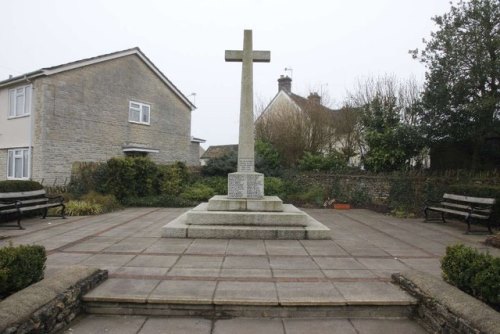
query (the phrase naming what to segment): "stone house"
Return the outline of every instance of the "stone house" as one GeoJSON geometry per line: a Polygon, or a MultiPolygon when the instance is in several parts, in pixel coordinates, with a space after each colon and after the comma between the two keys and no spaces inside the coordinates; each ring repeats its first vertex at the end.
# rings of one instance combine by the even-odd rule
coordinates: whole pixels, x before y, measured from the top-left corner
{"type": "MultiPolygon", "coordinates": [[[[290,137],[290,141],[295,141],[298,134],[294,133],[294,129],[307,129],[312,132],[308,134],[312,143],[315,139],[319,144],[319,151],[326,153],[335,150],[342,152],[348,147],[356,146],[357,153],[349,159],[349,165],[359,166],[360,158],[358,146],[353,144],[353,136],[356,134],[352,126],[354,121],[349,120],[352,116],[350,112],[345,108],[339,109],[332,109],[323,105],[322,97],[317,93],[310,93],[307,98],[299,95],[292,92],[292,78],[282,75],[278,80],[278,92],[271,101],[263,110],[255,121],[258,134],[265,138],[272,138],[275,131],[278,136],[282,134],[290,137]],[[283,132],[276,132],[277,128],[287,129],[283,132]],[[304,124],[300,124],[303,120],[304,124]],[[288,117],[293,114],[293,117],[288,117]]],[[[304,152],[298,152],[299,156],[304,152]]]]}
{"type": "Polygon", "coordinates": [[[191,136],[191,113],[196,107],[144,54],[138,47],[35,71],[0,81],[0,179],[33,179],[47,185],[63,184],[69,181],[73,162],[105,161],[112,157],[128,155],[148,155],[154,162],[166,164],[181,161],[189,165],[199,165],[200,143],[205,141],[191,136]]]}

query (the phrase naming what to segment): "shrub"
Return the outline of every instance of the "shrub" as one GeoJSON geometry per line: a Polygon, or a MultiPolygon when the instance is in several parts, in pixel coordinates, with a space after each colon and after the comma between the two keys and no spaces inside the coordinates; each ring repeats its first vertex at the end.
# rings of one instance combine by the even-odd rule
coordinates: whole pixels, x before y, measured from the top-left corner
{"type": "Polygon", "coordinates": [[[225,176],[230,173],[236,172],[237,168],[237,152],[231,152],[231,153],[221,157],[217,158],[210,159],[206,165],[202,169],[202,174],[209,176],[225,176]]]}
{"type": "Polygon", "coordinates": [[[82,196],[81,199],[82,201],[87,202],[94,204],[98,204],[102,206],[102,213],[110,212],[121,208],[121,205],[114,195],[111,194],[107,195],[102,194],[92,191],[91,192],[82,196]]]}
{"type": "Polygon", "coordinates": [[[91,191],[98,191],[103,192],[108,178],[108,167],[106,163],[90,162],[74,162],[72,169],[72,173],[70,183],[68,184],[67,191],[77,197],[79,197],[91,191]]]}
{"type": "Polygon", "coordinates": [[[309,152],[305,152],[304,156],[299,161],[298,166],[300,170],[309,171],[339,171],[345,169],[347,166],[345,160],[340,153],[334,152],[327,155],[319,154],[313,154],[309,152]]]}
{"type": "Polygon", "coordinates": [[[264,188],[265,190],[265,194],[271,196],[275,196],[284,197],[286,191],[284,182],[282,179],[275,177],[266,177],[264,180],[265,184],[264,188]]]}
{"type": "Polygon", "coordinates": [[[281,160],[279,152],[273,147],[270,143],[259,140],[255,141],[255,168],[257,172],[265,174],[267,176],[277,176],[281,174],[281,160]]]}
{"type": "Polygon", "coordinates": [[[349,195],[349,203],[356,207],[361,207],[371,203],[371,198],[369,194],[368,189],[366,185],[362,183],[357,183],[354,187],[349,195]]]}
{"type": "Polygon", "coordinates": [[[214,190],[210,187],[204,184],[200,183],[196,183],[186,188],[183,193],[182,192],[180,196],[185,199],[190,201],[197,202],[207,201],[210,198],[215,194],[214,190]]]}
{"type": "Polygon", "coordinates": [[[461,245],[447,246],[446,254],[441,261],[441,265],[444,280],[454,285],[458,288],[490,304],[496,308],[500,308],[500,258],[491,256],[490,254],[483,254],[472,248],[461,245]]]}
{"type": "MultiPolygon", "coordinates": [[[[103,213],[103,207],[101,204],[80,200],[74,200],[67,203],[65,213],[69,216],[76,216],[95,215],[103,213]]],[[[58,208],[57,213],[60,213],[61,209],[62,208],[58,208]]]]}
{"type": "Polygon", "coordinates": [[[133,196],[135,195],[134,191],[135,177],[134,163],[133,158],[113,158],[107,161],[108,173],[108,178],[106,182],[105,187],[106,193],[110,193],[114,195],[120,201],[127,197],[133,196]]]}
{"type": "Polygon", "coordinates": [[[132,167],[134,171],[134,181],[131,185],[133,185],[134,189],[134,195],[139,196],[146,196],[150,195],[155,194],[155,182],[157,182],[158,172],[158,168],[156,164],[147,157],[137,157],[133,158],[129,158],[133,161],[132,167]]]}
{"type": "Polygon", "coordinates": [[[8,246],[0,249],[0,296],[4,297],[16,292],[30,285],[43,279],[46,258],[45,247],[37,245],[21,245],[16,247],[8,246]]]}
{"type": "Polygon", "coordinates": [[[8,180],[4,181],[0,181],[0,192],[18,192],[38,190],[43,189],[43,186],[39,183],[34,181],[26,180],[8,180]]]}
{"type": "Polygon", "coordinates": [[[204,177],[198,180],[199,183],[202,183],[208,186],[213,189],[214,193],[217,195],[226,195],[228,192],[228,182],[227,177],[217,176],[214,176],[210,177],[204,177]]]}
{"type": "Polygon", "coordinates": [[[159,171],[158,177],[159,187],[159,193],[168,195],[175,196],[179,195],[183,190],[185,186],[189,181],[189,173],[187,168],[185,164],[181,162],[174,163],[176,164],[160,166],[159,171]]]}

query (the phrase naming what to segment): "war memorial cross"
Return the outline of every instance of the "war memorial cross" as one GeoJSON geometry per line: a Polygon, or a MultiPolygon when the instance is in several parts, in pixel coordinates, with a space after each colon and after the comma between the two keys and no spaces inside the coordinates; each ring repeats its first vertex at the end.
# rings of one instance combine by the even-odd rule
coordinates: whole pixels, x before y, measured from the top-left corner
{"type": "Polygon", "coordinates": [[[225,50],[225,60],[228,62],[242,62],[241,96],[240,109],[239,139],[238,158],[238,172],[249,173],[254,172],[254,126],[253,103],[253,62],[270,62],[270,51],[254,51],[252,45],[252,30],[244,30],[244,41],[243,50],[225,50]]]}

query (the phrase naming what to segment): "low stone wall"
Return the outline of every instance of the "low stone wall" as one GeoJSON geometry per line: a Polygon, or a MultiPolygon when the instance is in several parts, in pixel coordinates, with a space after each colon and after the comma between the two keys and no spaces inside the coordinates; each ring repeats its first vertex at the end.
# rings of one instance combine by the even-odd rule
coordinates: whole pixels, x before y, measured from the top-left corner
{"type": "Polygon", "coordinates": [[[108,272],[100,269],[74,266],[61,271],[55,276],[44,279],[12,295],[0,302],[0,333],[53,333],[67,326],[77,315],[83,311],[81,297],[107,278],[108,272]]]}
{"type": "Polygon", "coordinates": [[[485,304],[438,278],[422,272],[416,271],[410,271],[402,273],[397,273],[392,275],[393,281],[398,284],[418,300],[418,304],[415,316],[415,320],[430,333],[461,334],[496,333],[500,333],[500,314],[485,304]]]}

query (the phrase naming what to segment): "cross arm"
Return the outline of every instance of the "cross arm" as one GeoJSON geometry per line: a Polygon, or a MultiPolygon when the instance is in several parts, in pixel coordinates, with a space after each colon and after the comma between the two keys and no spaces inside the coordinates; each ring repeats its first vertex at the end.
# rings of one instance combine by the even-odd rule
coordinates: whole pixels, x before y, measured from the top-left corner
{"type": "MultiPolygon", "coordinates": [[[[225,61],[230,62],[241,62],[243,59],[243,51],[239,50],[226,50],[225,53],[225,61]]],[[[270,51],[252,51],[252,61],[255,62],[270,62],[270,51]]]]}

